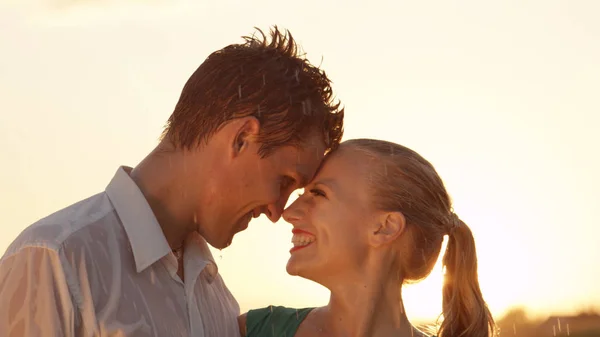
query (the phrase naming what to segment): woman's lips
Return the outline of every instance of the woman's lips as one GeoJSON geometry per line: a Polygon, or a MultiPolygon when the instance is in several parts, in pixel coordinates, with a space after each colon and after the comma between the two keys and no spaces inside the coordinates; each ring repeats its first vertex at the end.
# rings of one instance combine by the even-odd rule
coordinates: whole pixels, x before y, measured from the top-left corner
{"type": "Polygon", "coordinates": [[[315,235],[309,232],[299,229],[292,229],[293,236],[291,242],[293,243],[294,247],[290,249],[290,253],[294,252],[301,249],[309,246],[316,241],[315,235]]]}

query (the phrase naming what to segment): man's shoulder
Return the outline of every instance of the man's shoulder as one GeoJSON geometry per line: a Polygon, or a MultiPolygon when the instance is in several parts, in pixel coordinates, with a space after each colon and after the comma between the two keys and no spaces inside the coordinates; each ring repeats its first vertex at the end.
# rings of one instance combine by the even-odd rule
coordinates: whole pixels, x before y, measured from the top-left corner
{"type": "MultiPolygon", "coordinates": [[[[39,248],[58,251],[63,246],[79,236],[89,236],[92,225],[98,223],[117,219],[116,213],[109,200],[106,193],[99,193],[71,205],[45,217],[25,228],[9,246],[4,255],[3,258],[13,255],[26,248],[39,248]]],[[[80,240],[74,240],[80,242],[80,240]]]]}

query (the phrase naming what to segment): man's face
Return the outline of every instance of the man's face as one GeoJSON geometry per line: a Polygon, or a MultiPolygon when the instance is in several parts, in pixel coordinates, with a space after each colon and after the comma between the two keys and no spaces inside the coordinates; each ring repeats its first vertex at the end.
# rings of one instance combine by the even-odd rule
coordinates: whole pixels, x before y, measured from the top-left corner
{"type": "Polygon", "coordinates": [[[276,149],[265,158],[261,158],[258,152],[260,144],[250,141],[243,145],[241,151],[214,175],[215,179],[211,186],[213,191],[208,205],[204,205],[202,224],[200,233],[213,247],[221,249],[230,245],[235,234],[246,229],[250,220],[264,214],[273,222],[278,221],[290,195],[294,190],[304,187],[314,175],[324,157],[324,144],[316,137],[311,137],[301,146],[285,146],[276,149]]]}

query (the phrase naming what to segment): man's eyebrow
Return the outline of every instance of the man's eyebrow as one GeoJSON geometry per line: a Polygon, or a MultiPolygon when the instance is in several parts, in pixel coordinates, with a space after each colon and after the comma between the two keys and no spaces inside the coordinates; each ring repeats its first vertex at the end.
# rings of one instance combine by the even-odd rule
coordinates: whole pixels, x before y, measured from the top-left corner
{"type": "Polygon", "coordinates": [[[299,173],[298,179],[299,177],[299,182],[298,182],[300,186],[306,186],[310,181],[310,179],[305,173],[301,172],[303,173],[299,173]]]}
{"type": "MultiPolygon", "coordinates": [[[[308,166],[305,164],[300,162],[299,157],[296,166],[296,171],[298,175],[299,182],[298,182],[300,186],[306,186],[313,178],[319,171],[323,165],[325,160],[321,159],[319,165],[312,176],[307,175],[308,170],[308,166]]],[[[315,146],[314,148],[317,152],[316,153],[317,155],[323,150],[318,147],[315,146]]]]}
{"type": "Polygon", "coordinates": [[[301,164],[296,164],[296,168],[298,183],[301,186],[305,186],[309,183],[312,178],[313,177],[309,177],[307,173],[306,166],[301,164]]]}

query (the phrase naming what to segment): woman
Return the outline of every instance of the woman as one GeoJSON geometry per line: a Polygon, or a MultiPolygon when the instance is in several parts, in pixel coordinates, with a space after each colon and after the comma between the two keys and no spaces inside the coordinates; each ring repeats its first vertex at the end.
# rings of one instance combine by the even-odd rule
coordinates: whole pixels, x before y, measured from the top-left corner
{"type": "Polygon", "coordinates": [[[401,284],[422,280],[432,271],[440,252],[444,235],[448,235],[449,239],[443,262],[445,269],[445,282],[443,288],[443,321],[436,336],[455,337],[493,336],[494,322],[480,291],[477,274],[477,261],[474,241],[471,231],[452,210],[450,199],[440,178],[431,164],[415,152],[400,145],[378,140],[358,139],[344,142],[328,159],[305,191],[283,214],[284,219],[293,225],[293,247],[287,267],[288,273],[312,280],[331,290],[329,305],[323,307],[298,309],[270,307],[250,311],[239,318],[242,336],[254,337],[271,336],[426,336],[411,325],[404,310],[401,293],[401,284]]]}

